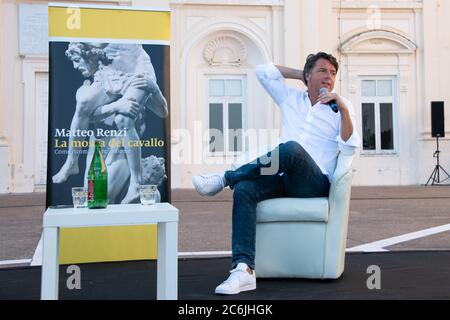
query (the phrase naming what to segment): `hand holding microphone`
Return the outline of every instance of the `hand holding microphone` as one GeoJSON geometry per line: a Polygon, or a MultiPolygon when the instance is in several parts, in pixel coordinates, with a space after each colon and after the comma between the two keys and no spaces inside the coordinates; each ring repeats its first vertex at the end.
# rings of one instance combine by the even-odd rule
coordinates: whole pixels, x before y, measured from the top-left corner
{"type": "MultiPolygon", "coordinates": [[[[338,109],[336,100],[332,100],[326,103],[327,104],[328,104],[333,111],[333,112],[338,113],[339,109],[338,109]]],[[[328,94],[329,92],[327,88],[323,87],[319,90],[320,95],[328,94]]]]}

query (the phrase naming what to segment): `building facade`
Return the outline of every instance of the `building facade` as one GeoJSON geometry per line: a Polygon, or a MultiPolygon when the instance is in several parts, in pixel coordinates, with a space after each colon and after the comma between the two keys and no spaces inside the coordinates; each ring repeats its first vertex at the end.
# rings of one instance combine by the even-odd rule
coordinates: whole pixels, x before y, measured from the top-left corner
{"type": "MultiPolygon", "coordinates": [[[[255,65],[270,62],[302,69],[308,54],[323,51],[332,52],[340,61],[340,73],[334,90],[352,101],[357,117],[356,128],[363,140],[354,163],[354,185],[407,185],[424,184],[434,169],[436,142],[431,135],[431,101],[450,103],[450,79],[444,75],[450,73],[450,66],[445,60],[450,54],[450,4],[445,0],[381,0],[377,1],[351,0],[181,0],[163,1],[141,0],[137,1],[93,1],[88,3],[170,8],[172,12],[171,67],[171,109],[172,151],[171,178],[172,188],[191,188],[191,175],[226,170],[246,151],[276,143],[280,128],[278,109],[258,83],[254,71],[255,65]]],[[[45,190],[47,119],[48,53],[27,45],[31,30],[26,28],[36,22],[28,20],[39,15],[38,7],[46,6],[43,1],[10,1],[1,4],[0,59],[1,75],[0,84],[0,192],[32,192],[45,190]]],[[[446,137],[440,140],[442,167],[450,167],[450,145],[446,137]]],[[[290,81],[291,86],[302,88],[300,83],[290,81]]],[[[448,106],[445,110],[446,120],[450,119],[448,106]]],[[[447,138],[450,133],[447,120],[447,138]]]]}

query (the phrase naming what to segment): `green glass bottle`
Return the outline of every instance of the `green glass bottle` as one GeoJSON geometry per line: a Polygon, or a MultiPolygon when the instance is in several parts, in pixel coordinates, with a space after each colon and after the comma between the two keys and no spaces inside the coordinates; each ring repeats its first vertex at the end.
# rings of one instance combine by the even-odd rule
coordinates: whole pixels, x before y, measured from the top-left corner
{"type": "Polygon", "coordinates": [[[95,149],[93,157],[89,168],[88,175],[88,208],[93,209],[106,208],[108,204],[108,177],[107,170],[102,154],[102,140],[95,140],[95,149]]]}

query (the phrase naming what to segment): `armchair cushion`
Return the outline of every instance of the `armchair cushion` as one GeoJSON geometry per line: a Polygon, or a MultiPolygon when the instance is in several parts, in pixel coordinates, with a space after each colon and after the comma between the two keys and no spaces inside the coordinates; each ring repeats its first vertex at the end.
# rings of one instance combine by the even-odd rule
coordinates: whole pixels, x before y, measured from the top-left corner
{"type": "Polygon", "coordinates": [[[297,221],[310,222],[328,222],[329,206],[328,198],[308,198],[304,199],[300,198],[277,198],[275,199],[271,199],[258,203],[257,212],[257,222],[261,223],[268,222],[293,222],[297,221]]]}

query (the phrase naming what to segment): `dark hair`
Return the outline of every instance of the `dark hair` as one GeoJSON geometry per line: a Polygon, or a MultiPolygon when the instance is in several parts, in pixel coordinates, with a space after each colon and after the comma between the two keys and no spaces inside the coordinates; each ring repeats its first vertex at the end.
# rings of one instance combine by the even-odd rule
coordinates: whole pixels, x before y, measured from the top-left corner
{"type": "Polygon", "coordinates": [[[320,59],[324,59],[329,61],[335,68],[337,73],[339,68],[339,64],[337,60],[333,55],[324,52],[320,52],[316,54],[310,54],[307,58],[303,71],[303,76],[306,84],[307,86],[308,82],[306,78],[306,74],[309,74],[315,66],[316,62],[320,59]]]}

